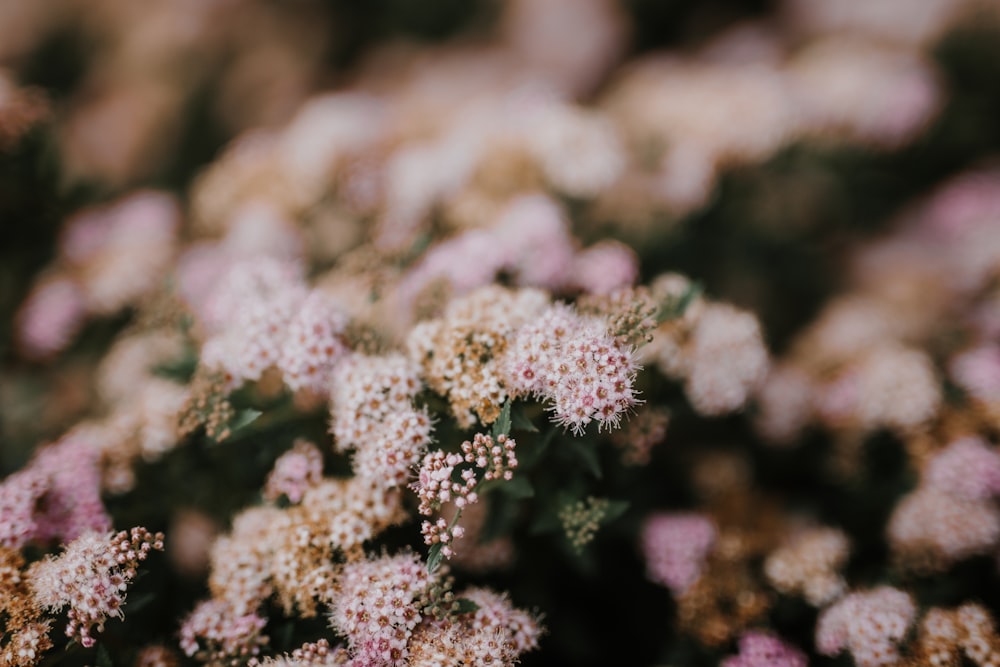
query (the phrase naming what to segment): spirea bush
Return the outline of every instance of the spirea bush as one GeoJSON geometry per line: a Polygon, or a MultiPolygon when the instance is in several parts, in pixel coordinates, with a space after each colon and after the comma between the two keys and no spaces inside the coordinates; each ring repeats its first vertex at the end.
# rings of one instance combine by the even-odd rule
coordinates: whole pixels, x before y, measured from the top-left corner
{"type": "Polygon", "coordinates": [[[563,665],[992,667],[1000,656],[1000,167],[1000,7],[995,0],[802,0],[693,2],[542,0],[456,2],[8,0],[0,12],[0,667],[375,667],[563,665]]]}

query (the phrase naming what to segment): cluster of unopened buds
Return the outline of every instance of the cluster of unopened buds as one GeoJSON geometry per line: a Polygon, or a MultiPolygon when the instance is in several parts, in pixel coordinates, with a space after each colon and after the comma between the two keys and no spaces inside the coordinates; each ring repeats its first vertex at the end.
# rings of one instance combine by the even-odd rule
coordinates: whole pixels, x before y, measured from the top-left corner
{"type": "Polygon", "coordinates": [[[461,472],[462,482],[452,481],[454,469],[463,462],[462,456],[456,453],[445,453],[441,451],[434,451],[425,456],[419,474],[417,483],[413,487],[421,501],[418,510],[422,515],[429,516],[444,504],[452,501],[459,507],[476,502],[479,498],[474,490],[478,482],[472,469],[467,469],[461,472]]]}
{"type": "Polygon", "coordinates": [[[442,545],[441,552],[444,557],[451,557],[454,551],[450,544],[464,535],[464,529],[458,523],[462,509],[478,501],[479,495],[476,490],[481,480],[476,473],[476,469],[482,470],[482,481],[487,482],[501,480],[510,481],[518,464],[515,452],[516,440],[500,434],[497,438],[482,434],[476,434],[472,441],[464,441],[461,446],[461,453],[431,452],[425,456],[416,483],[411,486],[421,500],[417,511],[424,516],[431,516],[446,504],[452,503],[457,510],[450,522],[440,516],[434,522],[426,520],[421,523],[421,531],[426,545],[442,545]],[[464,468],[459,473],[460,480],[454,480],[455,469],[463,463],[473,464],[472,468],[464,468]]]}
{"type": "Polygon", "coordinates": [[[511,480],[513,476],[513,471],[517,466],[517,460],[514,450],[516,443],[505,435],[499,435],[495,441],[489,436],[481,434],[476,434],[472,442],[465,441],[461,446],[465,461],[474,464],[485,471],[483,476],[486,481],[497,479],[511,480]]]}
{"type": "Polygon", "coordinates": [[[111,541],[111,550],[118,565],[123,569],[122,574],[126,580],[132,580],[137,574],[136,569],[139,563],[146,560],[151,550],[163,551],[164,547],[164,536],[162,532],[152,533],[141,527],[135,527],[128,531],[121,531],[114,536],[111,541]]]}

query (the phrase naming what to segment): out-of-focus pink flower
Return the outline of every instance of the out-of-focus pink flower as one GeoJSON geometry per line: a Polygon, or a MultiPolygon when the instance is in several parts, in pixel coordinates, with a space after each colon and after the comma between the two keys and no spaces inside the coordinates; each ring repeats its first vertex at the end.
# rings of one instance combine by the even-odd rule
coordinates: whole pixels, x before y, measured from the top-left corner
{"type": "Polygon", "coordinates": [[[323,465],[322,455],[315,445],[304,440],[298,440],[293,447],[278,458],[265,486],[264,497],[269,500],[275,500],[283,494],[293,503],[298,503],[307,489],[316,485],[321,481],[323,465]]]}
{"type": "Polygon", "coordinates": [[[930,487],[960,498],[971,500],[984,500],[1000,494],[1000,452],[979,437],[966,437],[953,442],[933,457],[929,463],[925,472],[924,482],[930,487]]]}
{"type": "Polygon", "coordinates": [[[31,469],[27,469],[10,475],[0,485],[0,547],[18,550],[33,539],[37,533],[35,513],[37,504],[47,489],[47,481],[43,475],[31,469]]]}
{"type": "Polygon", "coordinates": [[[697,581],[717,537],[717,530],[713,522],[705,516],[692,513],[656,514],[647,519],[642,529],[641,548],[646,561],[647,575],[651,580],[670,589],[675,596],[680,596],[697,581]]]}
{"type": "Polygon", "coordinates": [[[750,631],[742,636],[739,641],[739,654],[722,660],[721,667],[806,667],[808,663],[805,655],[799,650],[776,637],[762,632],[750,631]]]}
{"type": "Polygon", "coordinates": [[[101,314],[112,314],[157,287],[173,261],[177,234],[181,223],[180,208],[175,198],[163,192],[151,191],[138,191],[109,205],[82,212],[68,222],[61,241],[61,254],[80,277],[80,284],[89,311],[101,314]]]}
{"type": "Polygon", "coordinates": [[[833,656],[845,649],[851,653],[858,667],[877,667],[894,664],[899,658],[896,644],[902,640],[915,616],[916,608],[912,598],[905,592],[886,586],[882,586],[869,591],[852,593],[825,610],[818,619],[816,633],[816,648],[822,655],[833,656]]]}
{"type": "Polygon", "coordinates": [[[769,364],[769,357],[763,342],[760,326],[755,316],[724,304],[709,304],[699,318],[693,333],[685,391],[694,408],[702,415],[718,415],[741,408],[764,378],[769,364]]]}
{"type": "Polygon", "coordinates": [[[771,367],[755,396],[758,410],[754,420],[755,429],[767,443],[777,446],[786,446],[793,443],[810,422],[813,411],[813,383],[808,374],[791,364],[778,365],[771,367]]]}
{"type": "Polygon", "coordinates": [[[850,37],[833,37],[813,43],[796,55],[790,66],[790,80],[794,89],[803,132],[813,135],[833,133],[855,141],[892,148],[908,141],[927,125],[941,104],[942,93],[934,71],[918,53],[850,37]]]}
{"type": "Polygon", "coordinates": [[[631,248],[619,242],[609,240],[600,242],[580,252],[574,257],[570,281],[575,286],[590,294],[609,294],[617,289],[628,287],[634,284],[639,274],[638,258],[631,248]]]}
{"type": "Polygon", "coordinates": [[[74,281],[62,277],[42,281],[36,285],[21,307],[17,317],[17,336],[20,347],[28,357],[39,359],[46,358],[64,349],[76,334],[82,325],[86,316],[86,311],[82,292],[74,281]]]}
{"type": "Polygon", "coordinates": [[[517,284],[557,290],[567,282],[575,249],[566,215],[558,203],[547,196],[538,194],[521,196],[515,199],[502,210],[491,228],[495,249],[501,249],[503,260],[502,268],[511,271],[517,284]]]}
{"type": "Polygon", "coordinates": [[[992,344],[985,344],[962,352],[953,357],[948,364],[949,376],[974,399],[988,403],[1000,402],[1000,346],[992,344]]]}
{"type": "Polygon", "coordinates": [[[849,425],[869,430],[884,427],[905,430],[922,424],[936,414],[941,402],[941,391],[932,360],[921,350],[890,343],[874,347],[852,362],[837,379],[819,390],[816,395],[817,414],[831,426],[837,427],[849,425]]]}
{"type": "Polygon", "coordinates": [[[913,552],[920,554],[925,551],[942,560],[944,566],[972,556],[989,553],[1000,543],[1000,512],[994,503],[963,499],[928,486],[922,486],[902,499],[894,509],[886,529],[887,538],[894,552],[903,555],[913,552]]]}
{"type": "Polygon", "coordinates": [[[289,326],[277,364],[283,375],[286,383],[292,390],[309,389],[317,393],[328,392],[334,366],[349,352],[343,337],[348,318],[333,299],[321,291],[313,290],[305,300],[289,326]]]}
{"type": "Polygon", "coordinates": [[[508,271],[517,285],[544,287],[555,291],[570,284],[576,251],[565,216],[557,203],[544,195],[525,195],[512,200],[499,214],[490,227],[470,230],[440,243],[429,250],[402,281],[400,295],[403,302],[411,307],[414,299],[426,286],[437,280],[445,280],[452,293],[458,297],[490,283],[503,271],[508,271]]]}
{"type": "Polygon", "coordinates": [[[86,435],[71,432],[56,443],[42,448],[36,453],[25,469],[9,477],[0,484],[0,507],[4,510],[0,516],[0,545],[19,549],[29,542],[68,541],[90,531],[104,532],[110,529],[111,521],[101,499],[101,472],[99,466],[99,451],[95,445],[87,440],[86,435]]]}
{"type": "Polygon", "coordinates": [[[203,365],[223,371],[231,388],[238,387],[244,380],[258,380],[265,370],[279,363],[290,325],[306,297],[307,290],[299,274],[297,265],[269,258],[259,258],[254,260],[246,259],[234,265],[223,278],[205,305],[205,328],[212,334],[202,347],[201,360],[203,365]]]}

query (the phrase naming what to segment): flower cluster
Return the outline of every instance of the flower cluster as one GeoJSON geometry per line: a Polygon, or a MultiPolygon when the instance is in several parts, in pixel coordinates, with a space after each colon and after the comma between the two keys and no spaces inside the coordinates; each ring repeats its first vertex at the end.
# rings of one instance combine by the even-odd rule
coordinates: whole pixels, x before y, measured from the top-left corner
{"type": "Polygon", "coordinates": [[[581,290],[589,294],[606,294],[633,284],[638,274],[637,261],[634,253],[628,246],[607,241],[579,251],[576,247],[564,212],[555,200],[539,194],[518,196],[494,215],[489,226],[468,230],[435,245],[404,277],[401,296],[402,302],[412,308],[416,305],[417,297],[434,284],[443,282],[453,295],[461,296],[495,281],[497,276],[505,272],[512,275],[515,284],[561,291],[581,290]]]}
{"type": "Polygon", "coordinates": [[[323,393],[328,389],[334,365],[346,352],[343,335],[347,322],[347,317],[338,307],[335,301],[321,291],[313,291],[306,297],[299,311],[290,322],[288,334],[277,363],[287,385],[293,390],[309,389],[317,393],[323,393]]]}
{"type": "Polygon", "coordinates": [[[85,647],[93,646],[95,639],[92,633],[102,631],[108,617],[122,617],[126,589],[136,576],[139,563],[147,559],[151,550],[163,550],[163,535],[150,533],[143,528],[134,528],[130,531],[104,534],[92,532],[82,535],[68,544],[63,554],[55,558],[49,557],[33,565],[26,574],[38,604],[52,611],[69,606],[66,635],[77,640],[85,647]]]}
{"type": "MultiPolygon", "coordinates": [[[[666,376],[684,380],[685,392],[693,407],[701,414],[713,416],[738,410],[744,406],[763,379],[768,367],[769,359],[758,321],[753,315],[726,304],[707,302],[696,296],[679,317],[665,320],[654,332],[652,342],[642,350],[643,358],[654,362],[666,376]]],[[[693,287],[687,279],[674,273],[658,277],[652,287],[653,295],[667,303],[680,301],[692,294],[693,287]]]]}
{"type": "Polygon", "coordinates": [[[427,569],[415,553],[375,559],[362,560],[345,566],[341,579],[341,592],[331,614],[331,621],[347,638],[349,648],[358,664],[385,665],[405,665],[408,641],[422,618],[418,602],[431,582],[427,569]]]}
{"type": "Polygon", "coordinates": [[[768,579],[776,589],[786,594],[799,593],[813,606],[823,606],[833,601],[846,591],[846,583],[839,572],[846,562],[849,551],[848,537],[841,531],[828,528],[815,528],[804,531],[790,539],[787,543],[769,555],[764,565],[764,571],[768,579]]]}
{"type": "Polygon", "coordinates": [[[25,560],[18,551],[0,546],[0,615],[0,664],[4,667],[28,667],[36,664],[53,645],[49,636],[52,620],[44,618],[43,610],[34,598],[29,580],[25,575],[25,560]]]}
{"type": "Polygon", "coordinates": [[[849,651],[858,667],[875,667],[895,664],[899,657],[897,645],[904,637],[914,619],[916,608],[913,600],[906,592],[886,586],[867,591],[851,593],[823,611],[817,623],[816,634],[816,646],[820,653],[832,656],[845,649],[849,651]]]}
{"type": "Polygon", "coordinates": [[[51,540],[71,540],[91,531],[108,531],[111,524],[100,496],[101,490],[100,452],[84,433],[70,433],[58,442],[39,450],[26,468],[4,480],[0,487],[0,508],[4,509],[0,523],[0,545],[19,549],[29,542],[47,542],[51,540]]]}
{"type": "Polygon", "coordinates": [[[515,334],[505,360],[505,377],[509,391],[515,396],[532,395],[551,403],[555,421],[579,434],[592,420],[610,428],[618,426],[622,415],[638,402],[633,387],[637,369],[631,349],[625,348],[607,332],[607,325],[602,321],[579,316],[572,309],[556,304],[543,311],[536,320],[521,327],[515,334]]]}
{"type": "MultiPolygon", "coordinates": [[[[289,338],[291,324],[305,299],[305,289],[299,279],[297,267],[277,260],[248,260],[233,266],[214,290],[206,307],[205,328],[213,334],[204,344],[201,353],[201,362],[205,367],[222,371],[230,388],[238,387],[245,381],[259,380],[264,372],[277,364],[282,357],[285,343],[289,338]]],[[[292,337],[291,345],[298,346],[299,342],[292,337]]]]}
{"type": "Polygon", "coordinates": [[[580,551],[594,538],[595,534],[606,515],[610,504],[608,499],[589,497],[584,500],[565,505],[559,510],[559,518],[568,541],[575,550],[580,551]]]}
{"type": "Polygon", "coordinates": [[[902,498],[894,510],[886,529],[889,543],[897,558],[907,565],[919,569],[941,569],[970,556],[992,552],[1000,541],[1000,510],[994,500],[1000,489],[1000,456],[994,447],[977,438],[961,438],[936,453],[927,463],[921,483],[916,490],[902,498]]]}
{"type": "Polygon", "coordinates": [[[805,655],[800,651],[777,638],[764,633],[756,632],[748,632],[741,637],[739,643],[739,654],[726,659],[721,663],[721,667],[804,667],[808,664],[805,655]]]}
{"type": "Polygon", "coordinates": [[[264,489],[264,497],[269,500],[275,500],[283,494],[292,503],[300,502],[307,489],[317,486],[322,479],[323,465],[322,454],[313,443],[303,440],[298,440],[291,450],[285,453],[277,460],[264,489]]]}
{"type": "Polygon", "coordinates": [[[206,600],[198,605],[183,621],[180,631],[180,647],[188,657],[195,657],[208,665],[238,665],[259,654],[268,641],[262,634],[267,619],[255,613],[240,614],[227,607],[223,600],[206,600]]]}
{"type": "Polygon", "coordinates": [[[668,588],[676,595],[681,595],[694,584],[701,574],[705,561],[717,538],[717,530],[709,518],[695,514],[664,514],[647,518],[642,535],[642,550],[646,560],[648,577],[654,581],[668,588]]]}
{"type": "Polygon", "coordinates": [[[982,667],[996,662],[1000,655],[1000,637],[997,633],[995,622],[989,612],[981,605],[970,603],[955,609],[933,608],[925,614],[921,622],[913,657],[914,661],[923,660],[930,664],[952,664],[961,660],[961,654],[977,666],[982,667]]]}
{"type": "Polygon", "coordinates": [[[448,399],[456,419],[463,428],[472,427],[476,417],[484,424],[492,423],[500,414],[500,408],[510,395],[504,381],[504,356],[516,328],[534,320],[546,305],[547,297],[543,292],[531,289],[512,291],[496,286],[489,286],[450,302],[442,317],[418,323],[408,335],[407,345],[410,358],[417,362],[428,386],[448,399]]]}
{"type": "Polygon", "coordinates": [[[36,358],[49,357],[59,352],[72,340],[87,317],[112,314],[127,306],[136,304],[139,299],[155,290],[174,259],[181,215],[178,204],[172,196],[162,192],[140,191],[111,204],[82,211],[66,223],[59,247],[59,255],[51,273],[39,282],[23,306],[19,318],[18,339],[25,353],[36,358]]]}
{"type": "Polygon", "coordinates": [[[329,642],[325,639],[320,639],[315,642],[307,643],[300,647],[295,649],[289,654],[277,657],[266,657],[263,661],[253,658],[247,663],[251,667],[258,667],[263,664],[269,667],[303,667],[309,665],[317,667],[330,667],[350,664],[350,657],[347,651],[341,647],[331,648],[329,642]]]}
{"type": "Polygon", "coordinates": [[[353,464],[355,472],[360,476],[388,486],[402,486],[408,479],[411,467],[417,463],[431,441],[432,424],[427,413],[416,408],[413,401],[422,384],[414,365],[400,355],[382,356],[368,356],[355,353],[339,364],[334,374],[331,401],[332,431],[335,438],[335,448],[340,451],[355,449],[353,464]]]}

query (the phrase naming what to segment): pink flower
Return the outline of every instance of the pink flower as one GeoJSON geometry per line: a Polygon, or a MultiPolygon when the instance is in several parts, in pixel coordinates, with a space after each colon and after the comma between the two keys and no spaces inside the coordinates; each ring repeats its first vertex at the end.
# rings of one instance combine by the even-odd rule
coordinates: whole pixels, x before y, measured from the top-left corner
{"type": "Polygon", "coordinates": [[[927,487],[919,487],[916,491],[904,497],[894,509],[887,527],[887,536],[894,551],[901,552],[931,550],[948,564],[971,556],[990,552],[1000,542],[1000,511],[993,503],[967,500],[927,487]]]}
{"type": "Polygon", "coordinates": [[[71,540],[89,531],[103,532],[110,529],[111,523],[100,496],[101,478],[98,449],[81,435],[71,433],[55,444],[40,449],[24,470],[9,477],[0,486],[0,540],[0,545],[19,548],[32,541],[71,540]]]}
{"type": "Polygon", "coordinates": [[[615,290],[633,285],[638,277],[639,270],[637,254],[631,248],[617,241],[607,240],[598,243],[582,251],[575,256],[572,265],[570,282],[584,292],[592,294],[609,294],[615,290]]]}
{"type": "Polygon", "coordinates": [[[390,486],[401,486],[409,479],[412,470],[419,462],[431,440],[432,425],[427,413],[410,408],[403,408],[388,415],[376,428],[371,438],[356,450],[353,462],[353,468],[358,476],[377,481],[390,486]]]}
{"type": "Polygon", "coordinates": [[[254,612],[242,613],[235,611],[223,600],[212,599],[201,602],[182,623],[180,631],[180,647],[189,658],[200,653],[199,658],[210,663],[221,664],[232,658],[244,658],[258,655],[262,647],[267,645],[268,639],[262,632],[267,623],[267,618],[254,612]]]}
{"type": "Polygon", "coordinates": [[[31,468],[12,474],[0,484],[0,547],[19,550],[34,538],[37,532],[36,517],[37,505],[44,494],[48,486],[46,477],[31,468]]]}
{"type": "Polygon", "coordinates": [[[163,192],[139,191],[106,206],[89,209],[72,218],[63,234],[61,248],[63,256],[81,276],[81,286],[89,311],[107,314],[115,312],[158,286],[173,260],[177,234],[181,223],[180,209],[175,198],[163,192]]]}
{"type": "Polygon", "coordinates": [[[41,282],[35,286],[21,307],[17,317],[17,336],[21,349],[31,358],[43,358],[48,357],[64,349],[76,334],[85,320],[86,312],[82,294],[76,283],[66,278],[59,277],[41,282]]]}
{"type": "Polygon", "coordinates": [[[413,409],[412,400],[422,386],[416,365],[399,355],[383,356],[370,356],[353,354],[335,367],[331,384],[331,430],[335,438],[335,448],[339,451],[364,448],[382,425],[392,414],[413,409]]]}
{"type": "Polygon", "coordinates": [[[288,330],[306,297],[306,288],[299,275],[297,265],[264,258],[235,263],[222,280],[206,305],[206,328],[213,334],[204,344],[201,355],[202,365],[225,372],[230,388],[239,387],[245,380],[258,381],[264,371],[278,364],[281,358],[288,330]]]}
{"type": "Polygon", "coordinates": [[[472,630],[493,634],[501,631],[517,655],[537,648],[541,633],[538,621],[527,612],[513,607],[506,596],[484,588],[473,587],[464,590],[459,596],[474,603],[479,607],[471,615],[469,622],[472,630]]]}
{"type": "Polygon", "coordinates": [[[347,324],[347,316],[328,295],[318,290],[313,290],[305,300],[301,308],[291,321],[277,364],[283,375],[286,383],[292,390],[309,389],[321,394],[328,391],[334,365],[347,354],[348,349],[342,337],[347,324]]]}
{"type": "Polygon", "coordinates": [[[1000,346],[992,344],[986,344],[962,352],[952,358],[948,365],[949,374],[954,381],[967,392],[973,399],[989,403],[1000,401],[1000,346]]]}
{"type": "Polygon", "coordinates": [[[911,597],[904,592],[887,586],[883,586],[869,591],[852,593],[825,610],[818,619],[816,633],[816,648],[822,655],[833,656],[845,649],[851,653],[858,667],[874,667],[895,664],[899,657],[896,645],[902,640],[914,618],[916,608],[911,597]]]}
{"type": "Polygon", "coordinates": [[[806,667],[808,663],[804,653],[769,634],[755,631],[749,631],[742,636],[739,642],[739,655],[727,658],[721,663],[721,667],[806,667]]]}
{"type": "Polygon", "coordinates": [[[641,537],[641,548],[646,561],[647,575],[649,579],[670,589],[675,596],[682,595],[699,577],[705,562],[717,538],[717,531],[711,520],[701,514],[687,513],[662,513],[648,518],[644,524],[641,537]]]}
{"type": "Polygon", "coordinates": [[[929,463],[925,473],[925,483],[932,488],[966,500],[985,500],[1000,493],[1000,454],[983,440],[976,437],[967,437],[956,440],[934,456],[929,463]]]}
{"type": "Polygon", "coordinates": [[[414,629],[422,619],[418,602],[432,582],[425,565],[415,553],[405,553],[396,556],[356,561],[345,565],[341,581],[341,592],[334,604],[331,616],[332,624],[346,636],[349,648],[357,665],[384,666],[405,665],[408,641],[414,629]]]}
{"type": "Polygon", "coordinates": [[[569,281],[574,255],[576,250],[565,213],[556,201],[544,195],[526,195],[514,199],[499,215],[493,226],[494,252],[499,249],[504,261],[503,267],[512,273],[518,285],[558,289],[569,281]]]}
{"type": "Polygon", "coordinates": [[[514,396],[529,394],[550,402],[555,421],[580,434],[591,421],[597,420],[601,426],[617,426],[622,414],[638,403],[633,388],[637,369],[631,349],[622,345],[607,333],[601,320],[579,316],[567,306],[555,303],[534,321],[524,325],[516,331],[503,362],[505,381],[509,390],[514,396]]]}
{"type": "Polygon", "coordinates": [[[163,550],[163,534],[150,534],[143,527],[115,533],[88,532],[72,541],[58,558],[48,557],[29,568],[26,577],[40,605],[54,611],[69,606],[66,635],[76,639],[85,647],[93,646],[95,640],[92,635],[94,626],[101,630],[106,619],[112,617],[122,618],[126,587],[136,577],[138,564],[146,559],[150,550],[163,550]]]}
{"type": "Polygon", "coordinates": [[[264,497],[269,500],[275,500],[284,493],[292,504],[300,502],[306,490],[318,484],[322,478],[323,462],[322,455],[315,445],[304,440],[298,440],[290,451],[286,452],[278,458],[265,486],[264,497]]]}

